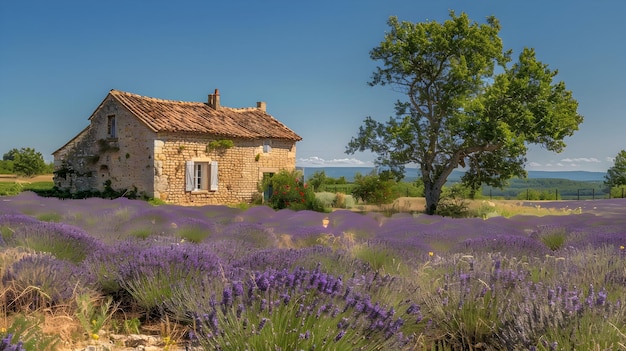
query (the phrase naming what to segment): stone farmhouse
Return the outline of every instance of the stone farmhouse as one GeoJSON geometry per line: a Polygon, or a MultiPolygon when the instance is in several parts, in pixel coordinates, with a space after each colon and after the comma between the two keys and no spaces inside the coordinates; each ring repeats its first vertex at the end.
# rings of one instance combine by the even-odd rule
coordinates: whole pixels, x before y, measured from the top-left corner
{"type": "Polygon", "coordinates": [[[184,102],[152,98],[112,89],[89,118],[90,124],[77,135],[53,153],[55,168],[54,183],[58,188],[75,192],[107,189],[133,191],[140,195],[160,199],[172,204],[189,205],[228,204],[248,202],[261,195],[258,187],[263,178],[279,171],[295,169],[296,142],[301,140],[300,136],[266,112],[266,102],[258,102],[255,108],[232,108],[221,106],[218,89],[208,96],[208,102],[184,102]]]}

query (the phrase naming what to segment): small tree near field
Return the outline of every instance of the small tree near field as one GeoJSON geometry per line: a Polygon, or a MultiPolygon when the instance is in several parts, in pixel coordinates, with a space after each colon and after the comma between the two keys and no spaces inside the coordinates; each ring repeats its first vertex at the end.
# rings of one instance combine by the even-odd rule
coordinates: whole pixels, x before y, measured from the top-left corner
{"type": "Polygon", "coordinates": [[[605,184],[610,187],[621,186],[626,185],[626,150],[621,150],[615,158],[613,167],[609,168],[605,177],[605,184]]]}
{"type": "Polygon", "coordinates": [[[41,153],[32,148],[22,148],[13,152],[12,151],[13,163],[13,170],[17,175],[31,177],[35,175],[44,173],[48,168],[45,162],[41,153]]]}
{"type": "Polygon", "coordinates": [[[315,171],[313,175],[309,178],[308,183],[308,184],[313,187],[314,192],[321,192],[325,190],[325,186],[327,179],[327,177],[324,170],[320,170],[322,171],[315,171]]]}
{"type": "Polygon", "coordinates": [[[608,169],[605,178],[605,184],[609,190],[613,188],[622,186],[626,186],[626,150],[621,150],[615,158],[614,162],[614,166],[608,169]]]}
{"type": "Polygon", "coordinates": [[[352,191],[353,197],[362,201],[379,205],[393,201],[392,191],[392,187],[395,183],[395,181],[385,173],[378,175],[374,173],[364,176],[359,173],[357,173],[354,178],[354,184],[356,185],[352,191]]]}

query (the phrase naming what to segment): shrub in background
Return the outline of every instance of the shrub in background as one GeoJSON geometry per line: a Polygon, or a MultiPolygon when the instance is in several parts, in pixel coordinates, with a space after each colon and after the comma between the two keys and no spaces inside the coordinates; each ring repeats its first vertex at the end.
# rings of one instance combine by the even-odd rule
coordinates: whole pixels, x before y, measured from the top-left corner
{"type": "Polygon", "coordinates": [[[393,199],[401,197],[424,197],[424,188],[423,184],[420,180],[412,183],[402,181],[395,183],[391,188],[392,195],[393,199]]]}
{"type": "Polygon", "coordinates": [[[626,186],[621,186],[617,187],[612,187],[610,190],[610,197],[613,198],[625,198],[626,196],[626,186]]]}
{"type": "Polygon", "coordinates": [[[337,195],[333,193],[329,192],[316,192],[315,195],[316,199],[321,203],[323,207],[328,208],[334,207],[334,204],[336,200],[337,195]]]}
{"type": "Polygon", "coordinates": [[[315,192],[324,192],[326,187],[326,182],[328,179],[326,175],[324,170],[320,171],[318,171],[314,172],[314,174],[308,178],[307,184],[308,184],[313,188],[315,192]]]}
{"type": "Polygon", "coordinates": [[[441,199],[437,208],[436,214],[446,217],[462,218],[469,216],[469,211],[468,202],[465,200],[467,189],[459,185],[455,185],[449,188],[445,188],[442,192],[441,199]]]}
{"type": "Polygon", "coordinates": [[[315,194],[312,188],[303,183],[301,173],[295,170],[291,171],[282,170],[278,173],[273,175],[273,177],[264,180],[263,188],[267,190],[271,185],[272,193],[268,201],[268,205],[275,209],[310,210],[324,212],[324,207],[321,202],[316,199],[315,194]]]}
{"type": "Polygon", "coordinates": [[[355,176],[354,182],[356,186],[352,191],[353,197],[359,200],[379,205],[390,202],[393,200],[391,188],[395,183],[394,179],[389,179],[386,177],[382,177],[378,175],[372,174],[364,176],[357,173],[355,176]]]}

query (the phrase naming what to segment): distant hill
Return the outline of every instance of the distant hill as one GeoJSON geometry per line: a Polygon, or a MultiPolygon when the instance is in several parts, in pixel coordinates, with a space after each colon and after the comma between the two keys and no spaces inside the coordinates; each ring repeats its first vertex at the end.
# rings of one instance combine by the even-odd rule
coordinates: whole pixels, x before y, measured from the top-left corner
{"type": "Polygon", "coordinates": [[[532,179],[543,178],[550,178],[565,179],[577,181],[604,181],[606,172],[575,171],[574,171],[528,171],[528,178],[534,178],[532,179]]]}
{"type": "MultiPolygon", "coordinates": [[[[528,178],[533,179],[565,179],[575,181],[603,181],[606,173],[602,172],[576,171],[528,171],[528,178]]],[[[306,180],[317,171],[324,171],[327,177],[338,178],[345,177],[348,182],[353,181],[355,173],[359,173],[365,175],[370,173],[375,169],[372,167],[296,167],[304,171],[306,180]]],[[[406,169],[405,181],[414,181],[418,176],[418,169],[412,168],[406,169]]],[[[463,171],[453,171],[448,180],[451,182],[456,182],[460,180],[463,174],[463,171]]]]}

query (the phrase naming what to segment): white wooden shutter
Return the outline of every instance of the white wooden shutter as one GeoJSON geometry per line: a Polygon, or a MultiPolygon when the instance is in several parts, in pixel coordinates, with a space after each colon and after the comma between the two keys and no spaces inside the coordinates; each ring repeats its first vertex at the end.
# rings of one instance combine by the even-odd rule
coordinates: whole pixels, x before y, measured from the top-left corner
{"type": "Polygon", "coordinates": [[[218,162],[216,161],[212,161],[210,165],[210,191],[217,191],[218,189],[218,162]]]}
{"type": "Polygon", "coordinates": [[[192,161],[186,161],[186,165],[185,170],[186,168],[185,179],[185,187],[186,191],[193,191],[195,187],[194,186],[194,162],[192,161]]]}

